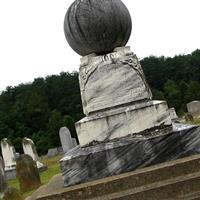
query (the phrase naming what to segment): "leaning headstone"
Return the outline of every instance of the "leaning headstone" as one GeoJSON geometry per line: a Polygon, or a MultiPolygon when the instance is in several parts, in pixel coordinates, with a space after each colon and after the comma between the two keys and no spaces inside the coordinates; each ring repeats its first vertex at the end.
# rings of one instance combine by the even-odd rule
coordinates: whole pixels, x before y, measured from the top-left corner
{"type": "Polygon", "coordinates": [[[16,167],[17,177],[18,179],[20,184],[20,188],[21,192],[24,192],[29,191],[33,189],[37,189],[41,184],[39,173],[38,169],[37,168],[36,162],[30,157],[32,156],[26,155],[22,155],[18,158],[16,167]]]}
{"type": "Polygon", "coordinates": [[[11,180],[16,178],[16,171],[15,169],[16,165],[15,152],[14,148],[11,144],[11,143],[8,139],[4,138],[6,139],[1,140],[1,150],[4,162],[5,170],[6,181],[7,180],[11,180]]]}
{"type": "Polygon", "coordinates": [[[70,149],[74,148],[74,144],[69,130],[67,127],[62,127],[59,132],[60,139],[62,146],[64,154],[65,153],[69,151],[70,149]]]}
{"type": "Polygon", "coordinates": [[[19,191],[16,189],[12,187],[8,187],[5,192],[4,195],[3,200],[23,200],[23,198],[19,191]]]}
{"type": "Polygon", "coordinates": [[[188,102],[187,107],[188,111],[192,116],[196,118],[196,117],[200,117],[200,101],[193,101],[189,103],[188,102]]]}
{"type": "Polygon", "coordinates": [[[178,118],[175,108],[170,108],[169,111],[171,119],[172,120],[177,120],[178,118]]]}
{"type": "Polygon", "coordinates": [[[39,159],[36,149],[34,142],[30,139],[28,138],[24,138],[22,142],[22,143],[24,154],[28,154],[27,155],[31,156],[31,157],[35,162],[36,160],[37,168],[40,169],[45,168],[44,164],[42,164],[39,160],[39,159]]]}
{"type": "Polygon", "coordinates": [[[1,198],[1,194],[3,194],[3,193],[7,187],[7,183],[5,177],[4,165],[2,157],[0,155],[0,200],[1,198]]]}

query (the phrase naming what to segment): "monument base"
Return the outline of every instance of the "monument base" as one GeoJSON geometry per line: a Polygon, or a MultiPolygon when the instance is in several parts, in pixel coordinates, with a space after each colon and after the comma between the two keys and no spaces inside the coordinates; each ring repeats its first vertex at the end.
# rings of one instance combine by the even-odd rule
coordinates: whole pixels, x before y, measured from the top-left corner
{"type": "Polygon", "coordinates": [[[106,142],[116,138],[124,137],[128,135],[135,134],[139,133],[145,130],[164,125],[168,126],[172,124],[169,112],[167,103],[164,101],[142,101],[134,104],[126,105],[123,107],[113,109],[99,112],[100,113],[91,114],[80,121],[76,123],[76,129],[81,147],[87,145],[94,141],[99,142],[106,142]]]}
{"type": "Polygon", "coordinates": [[[166,127],[161,129],[149,130],[148,134],[145,133],[135,136],[134,135],[118,139],[105,143],[101,143],[96,145],[83,148],[79,146],[68,152],[60,162],[62,172],[64,180],[64,186],[69,186],[114,175],[120,174],[126,172],[132,171],[138,168],[141,168],[168,161],[195,154],[200,152],[200,127],[188,125],[174,124],[173,127],[166,127]]]}

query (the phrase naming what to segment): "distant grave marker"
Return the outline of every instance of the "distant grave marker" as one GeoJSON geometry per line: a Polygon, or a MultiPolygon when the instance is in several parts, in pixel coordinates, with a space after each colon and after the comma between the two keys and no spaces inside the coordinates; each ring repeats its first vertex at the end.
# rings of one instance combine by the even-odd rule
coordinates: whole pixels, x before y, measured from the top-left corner
{"type": "Polygon", "coordinates": [[[67,127],[62,127],[59,132],[60,139],[62,146],[64,154],[65,153],[69,151],[71,149],[75,147],[74,143],[69,130],[67,127]]]}

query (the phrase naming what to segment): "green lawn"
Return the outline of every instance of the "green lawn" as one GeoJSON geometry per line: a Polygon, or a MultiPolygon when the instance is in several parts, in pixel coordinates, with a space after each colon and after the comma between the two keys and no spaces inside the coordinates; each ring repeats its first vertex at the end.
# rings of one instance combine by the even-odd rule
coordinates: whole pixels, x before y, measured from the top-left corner
{"type": "MultiPolygon", "coordinates": [[[[60,155],[58,156],[46,159],[42,159],[41,162],[48,166],[48,170],[40,174],[41,181],[43,185],[48,183],[51,178],[55,175],[60,173],[60,167],[58,161],[59,163],[59,161],[62,157],[62,155],[60,155]]],[[[9,181],[9,185],[18,189],[19,190],[20,188],[19,183],[17,179],[9,181]]],[[[23,193],[23,196],[24,198],[31,195],[34,191],[34,190],[32,191],[28,191],[30,192],[23,193]]]]}

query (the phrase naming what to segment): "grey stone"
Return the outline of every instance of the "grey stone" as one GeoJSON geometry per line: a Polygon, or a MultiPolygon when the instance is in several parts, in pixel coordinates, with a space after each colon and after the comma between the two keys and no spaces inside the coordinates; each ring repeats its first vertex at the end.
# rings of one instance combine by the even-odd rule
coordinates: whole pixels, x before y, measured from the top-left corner
{"type": "Polygon", "coordinates": [[[31,156],[31,157],[35,162],[36,160],[37,167],[38,169],[42,169],[42,172],[44,168],[46,171],[46,167],[39,161],[39,159],[36,148],[34,143],[31,139],[27,138],[24,138],[22,142],[22,143],[24,154],[26,154],[30,156],[31,156]]]}
{"type": "Polygon", "coordinates": [[[59,148],[51,148],[53,149],[48,149],[47,157],[53,157],[59,154],[58,149],[59,148]]]}
{"type": "Polygon", "coordinates": [[[175,108],[170,108],[169,111],[171,119],[172,120],[177,120],[178,118],[175,108]]]}
{"type": "Polygon", "coordinates": [[[194,117],[200,117],[200,101],[193,101],[187,104],[187,106],[188,112],[194,117]]]}
{"type": "Polygon", "coordinates": [[[76,0],[69,8],[65,17],[64,26],[65,35],[68,42],[74,51],[83,56],[93,53],[102,54],[110,52],[115,48],[121,46],[125,46],[131,34],[132,24],[130,15],[125,5],[119,0],[111,1],[113,0],[92,0],[94,1],[86,0],[76,0]]]}
{"type": "Polygon", "coordinates": [[[3,193],[7,187],[6,176],[5,178],[4,164],[2,157],[0,155],[0,197],[2,192],[3,193]]]}
{"type": "Polygon", "coordinates": [[[138,136],[129,136],[111,141],[82,148],[78,146],[65,155],[65,157],[60,161],[62,173],[64,178],[64,185],[67,186],[73,185],[114,175],[135,170],[135,169],[144,167],[192,155],[200,153],[200,127],[180,124],[174,124],[173,129],[167,128],[156,130],[150,130],[138,136]]]}
{"type": "Polygon", "coordinates": [[[107,109],[109,109],[140,101],[143,100],[152,100],[152,94],[148,84],[146,81],[142,68],[138,59],[133,53],[130,49],[130,47],[124,47],[122,48],[116,48],[112,53],[101,56],[86,56],[81,59],[81,64],[79,76],[82,101],[84,113],[87,115],[91,113],[107,109]]]}
{"type": "Polygon", "coordinates": [[[31,156],[24,154],[26,155],[21,155],[17,161],[16,169],[17,173],[17,177],[18,179],[20,184],[20,188],[21,192],[26,192],[35,189],[37,189],[41,184],[39,173],[39,172],[37,168],[36,162],[33,160],[31,156]]]}
{"type": "Polygon", "coordinates": [[[74,146],[73,142],[69,129],[66,127],[62,127],[59,132],[60,139],[62,146],[64,154],[65,153],[71,149],[75,147],[74,146]]]}

